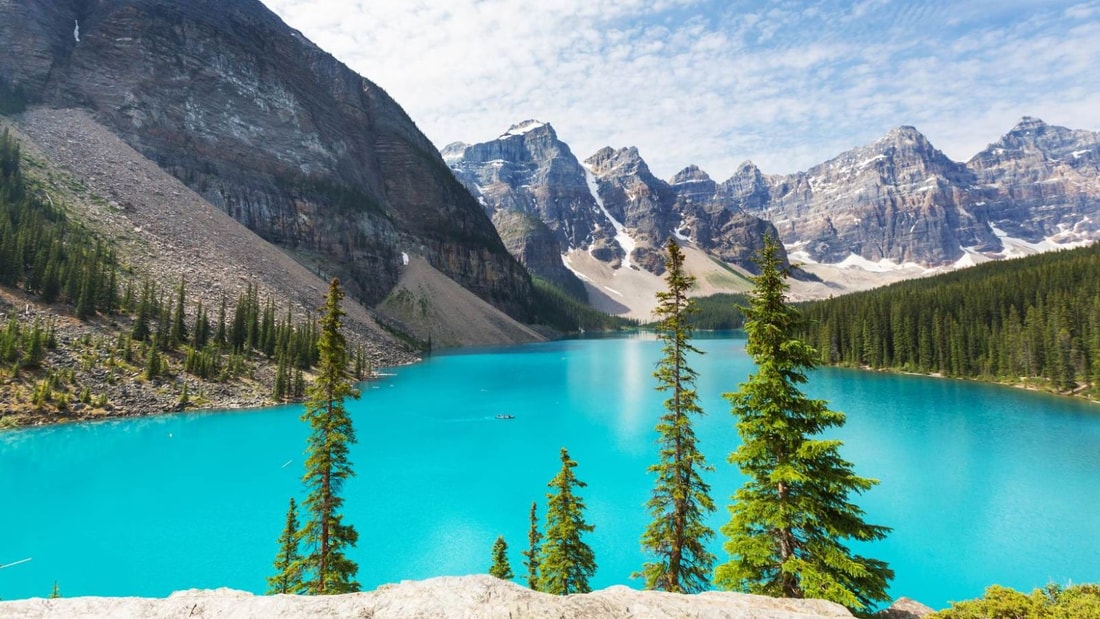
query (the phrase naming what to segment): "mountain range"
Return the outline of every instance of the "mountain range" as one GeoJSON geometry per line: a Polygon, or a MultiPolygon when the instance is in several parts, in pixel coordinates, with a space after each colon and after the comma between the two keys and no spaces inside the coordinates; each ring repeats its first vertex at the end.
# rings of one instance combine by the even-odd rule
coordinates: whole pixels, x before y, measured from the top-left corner
{"type": "MultiPolygon", "coordinates": [[[[662,246],[671,236],[683,244],[700,293],[747,290],[755,266],[751,259],[767,234],[781,238],[791,261],[801,263],[793,289],[796,298],[825,296],[988,260],[1093,241],[1100,236],[1100,134],[1057,127],[1029,117],[966,163],[952,162],[913,127],[899,127],[882,138],[797,174],[771,176],[747,161],[722,183],[692,165],[666,180],[655,177],[637,149],[604,147],[581,161],[548,123],[524,120],[488,142],[449,145],[439,152],[391,96],[317,47],[255,0],[0,0],[0,111],[30,118],[45,108],[80,110],[57,118],[81,118],[113,135],[198,196],[320,276],[340,276],[352,298],[424,339],[434,329],[457,335],[465,319],[449,316],[445,307],[427,308],[429,290],[467,291],[515,320],[532,323],[539,311],[531,273],[608,312],[647,318],[663,271],[662,246]]],[[[86,180],[96,176],[78,160],[68,160],[68,171],[86,180]]],[[[96,178],[98,185],[111,186],[130,179],[96,178]]]]}
{"type": "MultiPolygon", "coordinates": [[[[589,297],[613,287],[616,275],[631,270],[661,275],[660,247],[670,235],[714,260],[751,274],[755,268],[752,259],[765,233],[780,237],[791,258],[803,266],[795,289],[806,296],[822,296],[986,261],[1091,242],[1100,237],[1100,134],[1049,125],[1027,116],[1006,134],[964,164],[950,160],[914,127],[900,126],[871,144],[850,150],[805,171],[787,175],[767,175],[748,160],[728,179],[718,183],[697,166],[689,165],[666,181],[654,177],[636,148],[602,148],[581,163],[548,123],[530,120],[515,125],[496,139],[476,144],[453,143],[442,150],[443,158],[490,215],[512,252],[535,274],[575,288],[550,251],[528,252],[527,243],[545,247],[552,238],[575,276],[586,281],[589,297]],[[517,227],[517,214],[539,218],[546,231],[529,222],[517,227]]],[[[730,279],[731,290],[743,290],[741,282],[730,279]]]]}

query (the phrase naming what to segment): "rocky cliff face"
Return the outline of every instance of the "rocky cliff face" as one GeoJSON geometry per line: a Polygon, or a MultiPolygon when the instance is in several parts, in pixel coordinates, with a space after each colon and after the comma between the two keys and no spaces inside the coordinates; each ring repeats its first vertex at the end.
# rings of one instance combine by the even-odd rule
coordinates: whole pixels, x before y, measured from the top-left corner
{"type": "Polygon", "coordinates": [[[727,183],[738,188],[729,198],[733,203],[774,222],[788,248],[798,250],[800,258],[827,263],[841,262],[852,255],[874,262],[911,263],[926,267],[949,265],[969,255],[993,259],[1011,255],[1021,243],[1043,244],[1030,249],[1054,248],[1057,243],[1091,241],[1100,237],[1100,134],[1051,126],[1027,117],[1008,134],[964,164],[950,160],[913,127],[899,127],[872,144],[852,150],[801,173],[785,176],[759,177],[741,172],[727,183]]]}
{"type": "Polygon", "coordinates": [[[674,194],[668,184],[653,175],[635,147],[616,149],[605,147],[586,159],[585,163],[595,176],[600,197],[605,210],[629,231],[635,246],[630,258],[631,262],[650,272],[660,274],[664,271],[663,246],[679,219],[673,211],[674,194]]]}
{"type": "Polygon", "coordinates": [[[87,108],[128,143],[264,238],[292,251],[319,271],[342,276],[352,296],[374,304],[397,282],[402,251],[420,255],[451,278],[517,317],[527,317],[531,283],[522,267],[508,254],[483,210],[448,171],[439,154],[396,103],[376,85],[359,76],[281,22],[257,0],[0,0],[0,83],[34,103],[87,108]]]}
{"type": "Polygon", "coordinates": [[[951,161],[913,127],[899,127],[869,146],[854,149],[800,174],[768,178],[768,200],[754,209],[775,223],[785,243],[800,250],[812,261],[836,263],[854,254],[875,262],[886,260],[896,263],[945,264],[961,258],[963,245],[989,251],[999,246],[994,234],[971,214],[971,207],[981,199],[974,189],[975,177],[965,166],[951,161]]]}
{"type": "Polygon", "coordinates": [[[481,200],[511,250],[533,272],[560,283],[565,280],[555,272],[562,259],[553,260],[546,239],[528,234],[537,228],[514,212],[535,216],[549,228],[562,251],[581,249],[614,269],[639,268],[654,274],[663,273],[663,244],[674,234],[683,240],[703,239],[699,246],[719,257],[752,270],[751,256],[759,247],[764,233],[775,229],[739,208],[729,211],[712,200],[716,185],[700,171],[702,184],[694,190],[701,195],[697,203],[682,197],[688,186],[678,182],[674,186],[654,176],[636,148],[602,149],[581,164],[548,123],[527,121],[514,126],[494,141],[472,145],[457,143],[443,149],[443,156],[459,180],[481,200]],[[694,211],[704,201],[713,210],[701,214],[694,211]]]}
{"type": "MultiPolygon", "coordinates": [[[[735,176],[721,184],[715,182],[703,171],[693,164],[673,176],[671,186],[676,196],[674,210],[680,217],[676,235],[689,238],[702,249],[726,262],[742,266],[752,273],[758,272],[754,260],[764,237],[780,238],[774,224],[748,213],[748,209],[758,209],[769,202],[769,191],[764,178],[758,168],[750,162],[745,162],[735,176]]],[[[782,261],[786,261],[785,251],[780,249],[782,261]]]]}
{"type": "Polygon", "coordinates": [[[562,264],[561,255],[564,248],[587,247],[595,243],[609,243],[611,225],[601,227],[602,217],[589,188],[585,171],[565,144],[559,140],[552,126],[535,120],[529,120],[513,126],[496,140],[472,145],[457,143],[447,146],[441,153],[455,175],[480,202],[488,213],[510,252],[534,273],[575,293],[579,290],[583,299],[583,284],[562,264]],[[535,226],[529,216],[541,222],[544,226],[535,226]]]}
{"type": "Polygon", "coordinates": [[[1100,239],[1100,134],[1049,125],[1038,119],[1026,117],[1007,134],[971,159],[967,164],[980,185],[984,203],[975,207],[976,214],[1003,234],[1036,243],[1052,237],[1060,243],[1100,239]]]}
{"type": "Polygon", "coordinates": [[[519,260],[530,272],[544,278],[576,298],[582,300],[587,300],[587,293],[582,283],[575,274],[563,265],[561,247],[553,231],[535,215],[521,211],[502,209],[492,213],[492,220],[509,252],[519,260]]]}

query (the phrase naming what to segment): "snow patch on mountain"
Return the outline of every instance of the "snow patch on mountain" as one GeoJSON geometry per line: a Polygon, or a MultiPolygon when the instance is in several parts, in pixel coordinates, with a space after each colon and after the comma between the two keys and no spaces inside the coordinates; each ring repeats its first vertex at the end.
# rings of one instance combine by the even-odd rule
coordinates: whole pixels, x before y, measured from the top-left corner
{"type": "Polygon", "coordinates": [[[527,120],[510,127],[508,131],[501,135],[499,139],[505,138],[511,136],[518,136],[523,135],[529,132],[546,126],[547,123],[531,119],[533,120],[527,120]]]}
{"type": "Polygon", "coordinates": [[[863,257],[852,252],[849,256],[837,264],[838,267],[847,269],[856,268],[871,272],[881,273],[893,271],[905,268],[905,265],[900,265],[888,259],[883,258],[876,262],[863,257]]]}
{"type": "Polygon", "coordinates": [[[610,214],[599,194],[595,176],[589,168],[584,167],[587,186],[598,207],[604,215],[611,223],[615,231],[615,240],[624,252],[625,256],[622,262],[622,268],[630,268],[632,263],[630,257],[636,246],[636,242],[629,234],[624,226],[610,214]]]}
{"type": "Polygon", "coordinates": [[[1036,243],[1009,236],[1008,233],[992,224],[990,226],[994,234],[1001,240],[1003,248],[999,255],[1005,258],[1021,257],[1054,250],[1068,249],[1086,246],[1094,242],[1088,239],[1081,239],[1075,232],[1077,228],[1084,224],[1088,224],[1091,220],[1086,217],[1074,227],[1070,228],[1063,224],[1059,226],[1061,232],[1046,237],[1042,240],[1036,243]]]}

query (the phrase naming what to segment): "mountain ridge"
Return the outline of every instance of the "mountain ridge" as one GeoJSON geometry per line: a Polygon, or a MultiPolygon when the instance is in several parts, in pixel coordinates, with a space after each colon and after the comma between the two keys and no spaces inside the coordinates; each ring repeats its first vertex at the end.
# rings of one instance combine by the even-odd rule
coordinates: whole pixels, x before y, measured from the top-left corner
{"type": "Polygon", "coordinates": [[[9,2],[0,3],[0,21],[5,43],[0,49],[0,80],[10,92],[20,91],[28,103],[87,109],[123,139],[209,201],[268,240],[291,251],[306,263],[342,277],[351,296],[371,305],[381,300],[398,281],[402,252],[421,255],[436,268],[491,303],[521,319],[530,318],[533,292],[528,274],[505,249],[488,218],[448,171],[439,154],[395,101],[378,86],[356,74],[287,25],[256,0],[225,3],[213,1],[104,0],[92,3],[81,0],[9,2]]]}
{"type": "MultiPolygon", "coordinates": [[[[824,296],[997,259],[1091,242],[1100,236],[1100,134],[1049,125],[1034,117],[1025,117],[1006,134],[966,162],[953,161],[912,125],[899,125],[872,142],[847,150],[804,171],[784,175],[766,174],[748,159],[726,180],[717,181],[697,165],[689,164],[666,181],[654,178],[637,148],[601,148],[583,162],[593,176],[607,218],[586,210],[583,228],[596,229],[580,247],[616,270],[625,263],[660,274],[660,245],[669,235],[696,245],[713,257],[751,272],[756,239],[770,233],[780,237],[791,256],[830,285],[796,285],[803,297],[824,296]],[[623,243],[612,243],[624,230],[631,236],[631,253],[624,252],[623,243]],[[852,270],[866,272],[868,276],[849,278],[852,270]]],[[[470,146],[449,147],[447,161],[460,179],[479,163],[464,157],[470,146]]],[[[514,206],[491,195],[479,196],[488,210],[508,210],[514,206]]],[[[510,129],[498,139],[516,140],[517,133],[510,129]]],[[[497,165],[507,165],[507,153],[498,153],[497,165]]]]}

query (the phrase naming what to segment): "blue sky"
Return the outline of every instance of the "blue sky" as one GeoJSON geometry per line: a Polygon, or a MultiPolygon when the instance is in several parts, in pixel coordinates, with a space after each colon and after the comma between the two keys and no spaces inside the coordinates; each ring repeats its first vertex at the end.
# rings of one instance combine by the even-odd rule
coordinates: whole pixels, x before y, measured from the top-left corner
{"type": "Polygon", "coordinates": [[[864,0],[858,1],[552,0],[263,0],[266,5],[320,46],[388,91],[439,148],[453,141],[480,142],[499,136],[512,124],[530,118],[549,121],[582,161],[603,146],[637,146],[655,174],[665,179],[692,162],[720,181],[730,176],[740,162],[750,158],[767,174],[803,170],[850,148],[873,141],[897,125],[914,125],[950,157],[963,162],[1008,131],[1025,114],[1077,129],[1100,130],[1100,0],[864,0]]]}

